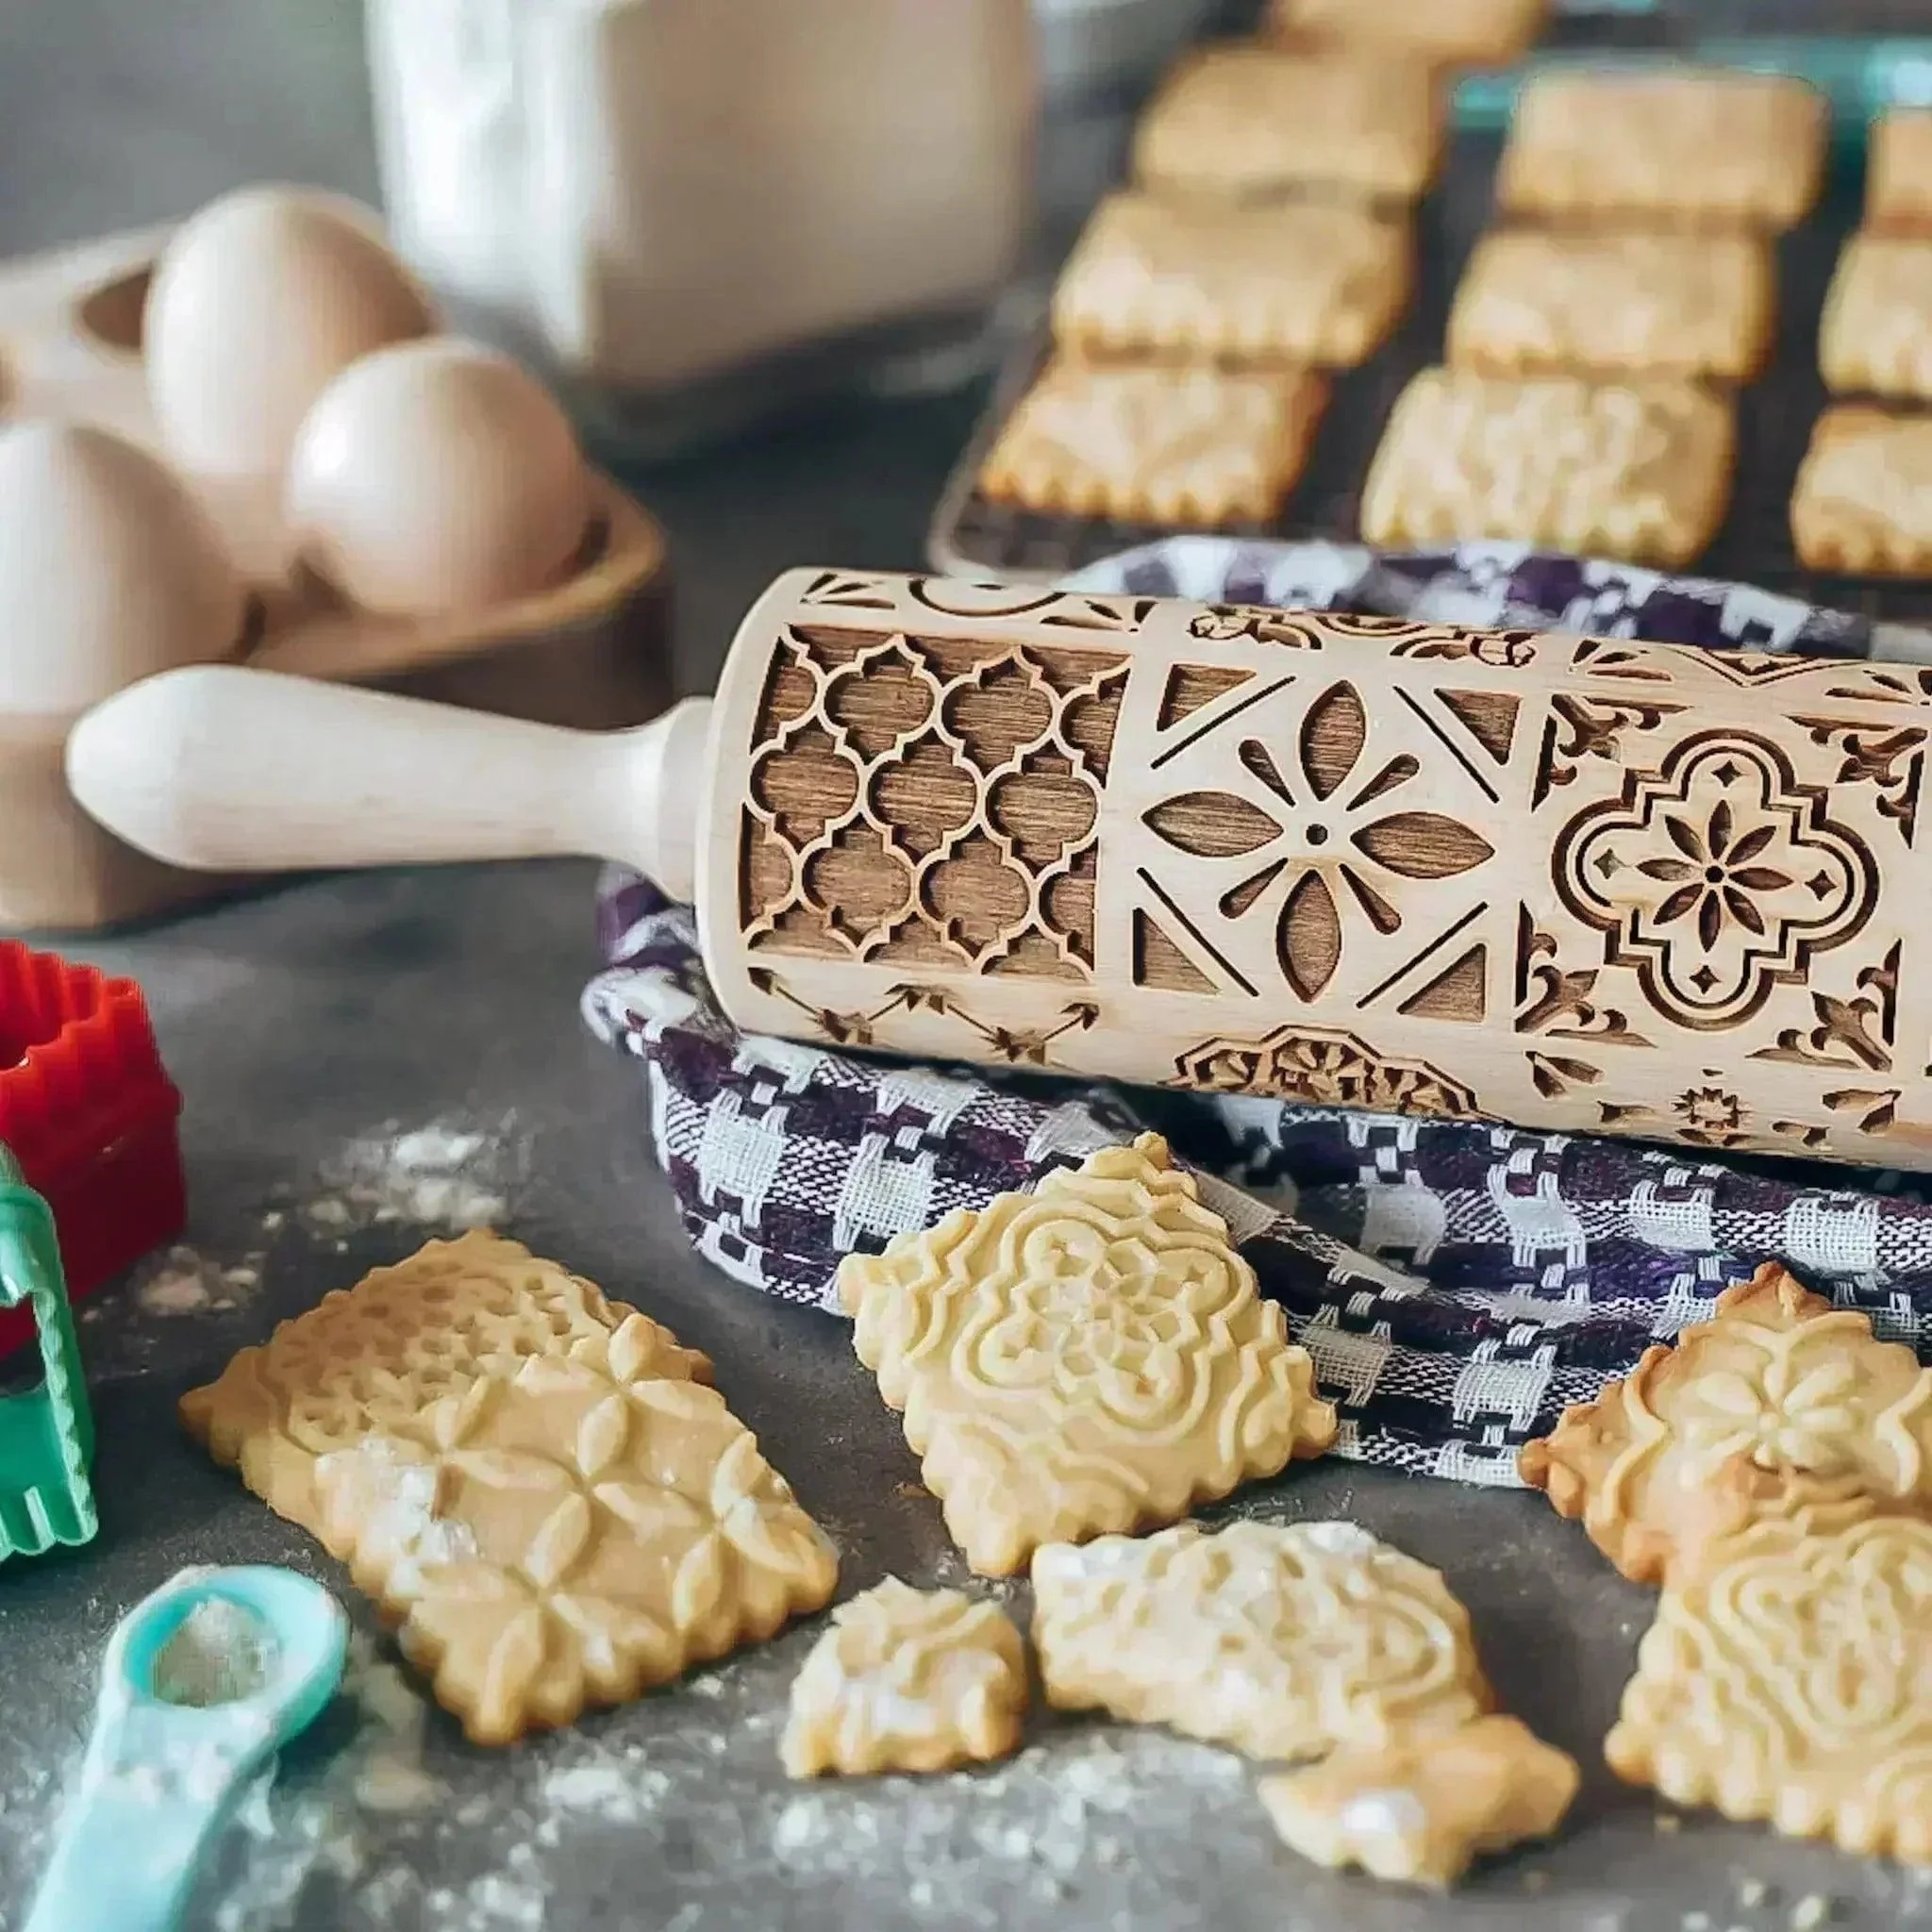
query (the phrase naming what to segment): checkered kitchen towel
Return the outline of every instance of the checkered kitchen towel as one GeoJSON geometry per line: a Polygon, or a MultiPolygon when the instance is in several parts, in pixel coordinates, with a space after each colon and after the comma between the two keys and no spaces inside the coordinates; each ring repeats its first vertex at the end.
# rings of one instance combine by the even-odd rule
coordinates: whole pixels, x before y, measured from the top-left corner
{"type": "MultiPolygon", "coordinates": [[[[837,1259],[1017,1187],[1153,1124],[1197,1171],[1268,1291],[1281,1301],[1345,1420],[1340,1453],[1413,1472],[1510,1485],[1516,1446],[1701,1313],[1722,1288],[1774,1257],[1932,1359],[1932,1205],[1895,1177],[1833,1168],[1695,1159],[1677,1152],[1480,1124],[1437,1122],[904,1064],[737,1033],[710,998],[687,909],[667,905],[637,874],[612,868],[600,888],[600,933],[608,966],[586,990],[582,1010],[597,1036],[646,1063],[652,1138],[697,1248],[741,1282],[828,1309],[837,1259]]],[[[1490,545],[1380,558],[1356,547],[1176,539],[1085,572],[1077,587],[1777,651],[1932,661],[1932,633],[1875,625],[1752,590],[1490,545]]]]}

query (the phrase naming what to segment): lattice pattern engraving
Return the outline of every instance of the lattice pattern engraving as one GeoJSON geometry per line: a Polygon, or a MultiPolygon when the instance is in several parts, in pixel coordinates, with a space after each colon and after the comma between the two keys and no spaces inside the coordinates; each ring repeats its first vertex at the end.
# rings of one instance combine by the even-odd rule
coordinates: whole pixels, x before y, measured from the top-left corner
{"type": "Polygon", "coordinates": [[[871,1045],[1356,1106],[1907,1164],[1932,1164],[1932,975],[1909,970],[1931,927],[1917,873],[1932,674],[1916,669],[1301,613],[823,572],[763,606],[727,684],[719,800],[740,835],[711,852],[707,942],[721,987],[746,1024],[871,1045]]]}
{"type": "Polygon", "coordinates": [[[942,971],[950,968],[1084,981],[1092,973],[1095,824],[1126,666],[1119,653],[792,626],[771,670],[744,816],[744,934],[748,943],[942,971]]]}

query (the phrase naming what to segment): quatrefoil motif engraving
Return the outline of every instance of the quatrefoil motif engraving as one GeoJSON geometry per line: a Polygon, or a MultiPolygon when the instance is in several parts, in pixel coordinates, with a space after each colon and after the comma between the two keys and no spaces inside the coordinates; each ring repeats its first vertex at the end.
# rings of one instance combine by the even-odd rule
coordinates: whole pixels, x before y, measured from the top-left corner
{"type": "Polygon", "coordinates": [[[1865,925],[1876,896],[1877,874],[1871,853],[1856,833],[1827,816],[1827,791],[1799,783],[1782,752],[1768,742],[1744,735],[1705,734],[1675,746],[1659,772],[1629,773],[1620,795],[1586,808],[1565,826],[1557,843],[1556,885],[1575,914],[1606,934],[1606,963],[1633,967],[1652,1003],[1675,1022],[1697,1028],[1728,1027],[1755,1015],[1776,985],[1804,979],[1812,957],[1842,943],[1865,925]]]}

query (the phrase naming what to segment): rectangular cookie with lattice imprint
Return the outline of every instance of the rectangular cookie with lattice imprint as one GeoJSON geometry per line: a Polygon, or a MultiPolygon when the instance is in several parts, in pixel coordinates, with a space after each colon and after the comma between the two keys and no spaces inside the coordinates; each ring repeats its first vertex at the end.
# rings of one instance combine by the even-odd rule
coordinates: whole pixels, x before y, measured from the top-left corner
{"type": "Polygon", "coordinates": [[[487,1368],[539,1355],[569,1355],[604,1342],[626,1318],[642,1324],[632,1345],[661,1377],[709,1381],[710,1363],[647,1318],[613,1307],[595,1285],[493,1233],[471,1232],[455,1241],[433,1241],[401,1263],[375,1270],[354,1288],[328,1293],[314,1309],[278,1325],[265,1343],[240,1350],[214,1382],[187,1393],[179,1407],[184,1424],[222,1466],[238,1469],[244,1482],[275,1511],[318,1535],[322,1525],[312,1479],[317,1457],[415,1412],[441,1394],[458,1394],[487,1368]]]}
{"type": "Polygon", "coordinates": [[[1496,179],[1497,205],[1512,213],[1555,217],[1643,216],[1661,224],[1701,227],[1744,225],[1781,233],[1809,213],[1821,186],[1827,133],[1826,105],[1817,92],[1793,77],[1688,67],[1657,72],[1551,72],[1532,77],[1519,97],[1496,179]]]}
{"type": "Polygon", "coordinates": [[[1596,382],[1570,376],[1503,377],[1439,367],[1417,375],[1396,403],[1369,473],[1362,498],[1361,535],[1371,543],[1400,549],[1477,539],[1515,540],[1544,547],[1669,569],[1690,564],[1708,546],[1727,507],[1734,460],[1735,414],[1733,403],[1689,380],[1658,375],[1596,382]]]}
{"type": "Polygon", "coordinates": [[[1932,240],[1858,233],[1847,240],[1827,290],[1820,327],[1820,368],[1826,384],[1835,393],[1868,394],[1902,400],[1932,400],[1932,240]]]}
{"type": "Polygon", "coordinates": [[[434,1693],[477,1745],[507,1745],[529,1730],[570,1724],[587,1708],[623,1703],[702,1662],[772,1636],[792,1616],[823,1607],[837,1586],[837,1553],[712,1387],[665,1373],[663,1331],[636,1315],[564,1353],[493,1357],[473,1377],[317,1457],[312,1477],[321,1536],[398,1630],[404,1656],[430,1675],[434,1693]]]}
{"type": "Polygon", "coordinates": [[[1299,38],[1309,37],[1385,52],[1399,52],[1445,65],[1502,65],[1518,58],[1536,37],[1547,11],[1547,0],[1272,0],[1269,20],[1274,31],[1299,38]]]}
{"type": "Polygon", "coordinates": [[[1795,483],[1790,507],[1790,527],[1796,554],[1807,568],[1865,575],[1932,575],[1932,415],[1898,415],[1870,405],[1855,404],[1830,408],[1818,419],[1795,483]]]}
{"type": "Polygon", "coordinates": [[[1337,187],[1374,199],[1410,201],[1426,190],[1441,157],[1443,125],[1439,83],[1422,64],[1340,56],[1317,56],[1262,45],[1217,45],[1201,49],[1176,67],[1142,117],[1135,141],[1135,168],[1141,184],[1158,192],[1244,198],[1314,187],[1337,187]]]}
{"type": "Polygon", "coordinates": [[[1447,358],[1451,363],[1507,375],[1547,372],[1667,373],[1747,382],[1761,371],[1772,345],[1775,322],[1774,272],[1771,244],[1748,234],[1701,235],[1625,229],[1589,231],[1518,228],[1490,234],[1473,251],[1455,298],[1448,325],[1447,358]]]}
{"type": "Polygon", "coordinates": [[[1876,119],[1868,130],[1864,219],[1867,229],[1901,233],[1932,234],[1932,108],[1891,108],[1876,119]]]}
{"type": "Polygon", "coordinates": [[[978,488],[989,498],[1042,512],[1189,526],[1266,522],[1274,516],[1302,472],[1328,392],[1324,379],[1307,371],[1228,372],[1203,366],[1158,364],[1095,364],[1063,357],[1050,365],[1007,420],[979,474],[978,488]]]}
{"type": "Polygon", "coordinates": [[[1407,302],[1413,271],[1407,225],[1355,205],[1315,201],[1259,206],[1169,202],[1144,193],[1123,192],[1101,203],[1062,273],[1051,308],[1055,336],[1063,347],[1086,354],[1342,368],[1360,364],[1387,340],[1407,302]]]}

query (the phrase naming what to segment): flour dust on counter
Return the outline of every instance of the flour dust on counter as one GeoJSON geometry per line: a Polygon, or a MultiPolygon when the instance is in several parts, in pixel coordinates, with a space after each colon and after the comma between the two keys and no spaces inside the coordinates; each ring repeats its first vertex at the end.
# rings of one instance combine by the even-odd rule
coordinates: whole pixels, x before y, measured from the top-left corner
{"type": "Polygon", "coordinates": [[[321,1166],[318,1188],[297,1205],[299,1221],[315,1233],[340,1237],[375,1225],[396,1224],[462,1231],[501,1226],[509,1217],[514,1194],[527,1173],[527,1146],[513,1114],[489,1121],[452,1114],[411,1127],[392,1120],[350,1141],[321,1166]]]}

